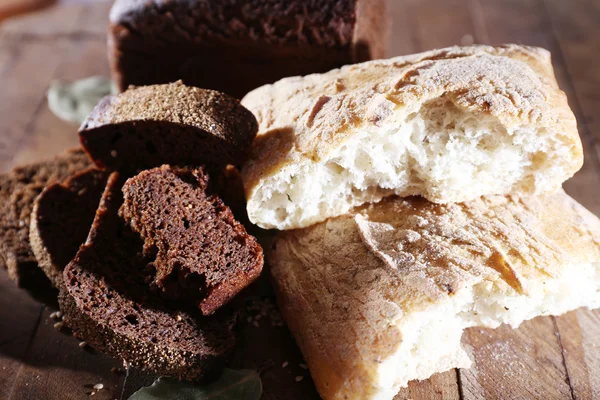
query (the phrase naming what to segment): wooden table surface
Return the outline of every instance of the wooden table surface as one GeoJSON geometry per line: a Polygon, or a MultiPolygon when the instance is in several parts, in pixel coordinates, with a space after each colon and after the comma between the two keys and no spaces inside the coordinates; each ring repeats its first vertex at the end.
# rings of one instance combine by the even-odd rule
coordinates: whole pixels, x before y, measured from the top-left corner
{"type": "MultiPolygon", "coordinates": [[[[389,56],[411,53],[456,44],[487,43],[521,43],[545,47],[551,51],[557,77],[577,117],[585,151],[585,166],[564,186],[569,193],[596,214],[600,216],[600,118],[594,114],[600,111],[600,0],[390,0],[394,27],[389,56]]],[[[46,106],[45,92],[52,79],[78,79],[97,74],[108,75],[105,42],[105,32],[109,3],[71,0],[32,15],[9,20],[0,27],[0,171],[6,171],[14,165],[41,159],[77,143],[76,127],[55,118],[46,106]]],[[[526,322],[517,331],[503,326],[496,330],[471,329],[466,332],[463,342],[475,361],[471,369],[449,371],[420,382],[412,382],[396,399],[600,399],[600,312],[581,309],[559,317],[542,317],[526,322]]],[[[8,281],[5,271],[0,271],[0,399],[82,399],[90,395],[93,384],[103,383],[104,388],[93,396],[98,399],[125,399],[141,385],[151,382],[153,378],[130,368],[124,373],[112,373],[111,368],[121,366],[120,362],[79,348],[77,340],[53,328],[54,321],[48,317],[55,309],[36,302],[8,281]]],[[[318,399],[306,371],[298,366],[302,359],[286,329],[265,323],[257,327],[250,324],[244,328],[233,366],[260,369],[265,389],[263,399],[318,399]],[[295,382],[295,376],[307,376],[302,382],[295,382]],[[284,361],[290,362],[287,368],[280,367],[284,361]]]]}

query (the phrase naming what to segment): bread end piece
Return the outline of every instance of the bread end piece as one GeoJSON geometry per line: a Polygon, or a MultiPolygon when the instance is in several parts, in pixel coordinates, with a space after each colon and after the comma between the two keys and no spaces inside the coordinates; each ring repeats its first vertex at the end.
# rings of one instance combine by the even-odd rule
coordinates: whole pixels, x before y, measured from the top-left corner
{"type": "Polygon", "coordinates": [[[257,132],[256,118],[234,98],[219,92],[184,85],[181,81],[167,84],[133,87],[118,95],[104,97],[80,127],[79,134],[82,146],[99,168],[133,171],[157,167],[163,164],[197,166],[204,165],[218,172],[229,164],[240,165],[245,161],[250,146],[257,132]]]}

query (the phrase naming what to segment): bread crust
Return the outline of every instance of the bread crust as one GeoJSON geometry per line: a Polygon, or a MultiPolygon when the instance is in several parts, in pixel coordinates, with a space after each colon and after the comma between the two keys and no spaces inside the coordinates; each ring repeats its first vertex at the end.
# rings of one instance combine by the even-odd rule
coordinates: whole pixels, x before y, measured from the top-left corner
{"type": "Polygon", "coordinates": [[[321,0],[315,1],[249,0],[217,1],[159,0],[145,1],[117,0],[111,8],[109,30],[109,55],[113,78],[123,91],[129,84],[142,85],[170,82],[180,78],[189,85],[219,90],[238,97],[259,86],[287,76],[327,71],[340,66],[384,56],[388,27],[384,4],[386,0],[321,0]]]}
{"type": "Polygon", "coordinates": [[[90,157],[101,168],[107,167],[112,169],[133,168],[149,168],[167,164],[207,165],[221,168],[229,164],[240,165],[246,158],[248,150],[257,132],[257,123],[252,113],[241,105],[238,100],[220,92],[188,86],[179,81],[174,83],[131,88],[118,95],[105,97],[94,109],[81,126],[79,132],[82,145],[90,157]],[[125,148],[127,144],[138,148],[125,148]]]}
{"type": "Polygon", "coordinates": [[[93,168],[89,168],[72,176],[62,183],[54,183],[46,187],[34,202],[29,233],[31,247],[39,266],[54,286],[59,289],[63,284],[62,273],[65,267],[76,254],[79,246],[85,242],[109,174],[110,173],[93,168]]]}
{"type": "MultiPolygon", "coordinates": [[[[259,123],[259,133],[251,151],[251,156],[242,171],[249,208],[260,206],[252,203],[252,198],[266,179],[274,177],[285,167],[302,164],[318,164],[344,143],[369,127],[376,127],[410,114],[426,103],[441,99],[447,100],[459,109],[472,113],[474,117],[491,116],[507,129],[497,135],[507,135],[507,130],[521,126],[533,126],[538,129],[556,133],[559,142],[568,149],[570,174],[575,173],[583,164],[583,154],[575,118],[568,105],[565,94],[560,90],[554,77],[549,53],[544,49],[514,45],[496,47],[484,46],[454,47],[417,54],[347,66],[327,73],[288,78],[257,89],[245,96],[241,103],[254,113],[259,123]]],[[[428,199],[440,203],[466,200],[440,196],[428,199]]]]}
{"type": "MultiPolygon", "coordinates": [[[[403,322],[412,316],[478,287],[483,291],[480,296],[528,297],[551,290],[545,283],[569,273],[569,268],[586,263],[600,263],[600,220],[561,191],[553,195],[536,197],[492,196],[461,204],[436,205],[419,198],[389,198],[377,204],[358,208],[351,214],[326,221],[308,228],[280,233],[268,257],[279,306],[309,366],[318,390],[324,399],[365,399],[375,393],[379,366],[398,349],[403,339],[401,327],[403,322]]],[[[600,306],[600,299],[596,293],[594,303],[575,306],[600,306]]]]}
{"type": "Polygon", "coordinates": [[[73,174],[89,167],[91,163],[80,148],[72,148],[50,159],[31,164],[16,167],[9,173],[0,175],[0,214],[2,218],[0,225],[0,255],[1,265],[8,269],[9,277],[16,282],[18,286],[37,291],[41,291],[50,287],[49,281],[44,274],[38,267],[37,261],[32,251],[29,240],[30,217],[35,200],[45,186],[54,182],[61,182],[73,174]]]}

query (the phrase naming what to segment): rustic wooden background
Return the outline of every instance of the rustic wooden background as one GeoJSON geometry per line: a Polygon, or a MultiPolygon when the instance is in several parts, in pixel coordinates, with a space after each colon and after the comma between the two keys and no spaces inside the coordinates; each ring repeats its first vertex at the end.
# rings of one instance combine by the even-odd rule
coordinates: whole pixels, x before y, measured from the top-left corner
{"type": "MultiPolygon", "coordinates": [[[[596,116],[600,109],[600,0],[390,0],[394,29],[389,55],[399,55],[456,44],[487,43],[521,43],[545,47],[552,52],[557,77],[578,119],[586,157],[584,168],[564,186],[567,191],[596,214],[600,216],[600,118],[596,116]]],[[[107,75],[105,32],[109,3],[76,0],[62,2],[39,13],[8,20],[0,28],[0,171],[59,152],[77,142],[76,127],[55,118],[46,105],[45,92],[52,79],[74,80],[96,74],[107,75]]],[[[514,331],[505,326],[495,330],[471,329],[465,334],[465,343],[475,361],[473,368],[439,374],[426,381],[412,383],[396,399],[600,399],[600,313],[581,309],[559,317],[535,318],[514,331]]],[[[151,382],[152,378],[132,369],[122,373],[111,373],[111,368],[120,366],[119,362],[79,348],[77,339],[53,329],[54,321],[48,317],[54,310],[35,301],[8,281],[5,271],[0,271],[0,399],[80,399],[91,395],[93,384],[102,383],[104,388],[93,395],[98,399],[125,399],[142,384],[151,382]]],[[[299,366],[301,358],[286,330],[263,322],[259,327],[249,324],[244,329],[234,366],[261,369],[265,391],[263,398],[273,400],[317,399],[307,371],[299,366]],[[295,376],[307,376],[300,382],[295,381],[295,376]],[[280,367],[285,360],[290,364],[285,368],[280,367]]]]}

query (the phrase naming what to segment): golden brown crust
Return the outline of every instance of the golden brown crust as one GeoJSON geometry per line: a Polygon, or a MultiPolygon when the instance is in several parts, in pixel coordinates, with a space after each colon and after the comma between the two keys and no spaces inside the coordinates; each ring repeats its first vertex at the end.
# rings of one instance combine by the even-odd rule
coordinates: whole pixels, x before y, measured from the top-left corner
{"type": "Polygon", "coordinates": [[[544,49],[513,45],[497,47],[483,46],[454,47],[417,54],[347,66],[327,73],[288,78],[255,90],[242,99],[242,104],[254,113],[259,123],[259,134],[243,172],[247,197],[262,178],[274,175],[285,166],[309,160],[317,162],[368,124],[379,124],[396,115],[408,113],[429,101],[442,98],[448,99],[458,108],[479,115],[493,115],[506,128],[528,125],[558,133],[560,140],[570,148],[573,159],[573,173],[579,169],[583,161],[582,150],[574,116],[568,105],[565,94],[559,89],[554,76],[549,53],[544,49]]]}
{"type": "Polygon", "coordinates": [[[493,196],[461,204],[436,205],[418,198],[390,198],[378,204],[362,207],[352,213],[300,230],[282,232],[276,241],[269,260],[280,307],[310,367],[319,392],[326,399],[344,398],[343,394],[355,393],[353,398],[367,397],[381,362],[396,351],[402,339],[397,328],[406,317],[481,285],[487,290],[507,297],[543,292],[546,282],[568,272],[574,265],[600,262],[600,221],[562,191],[547,197],[513,197],[493,196]]]}

